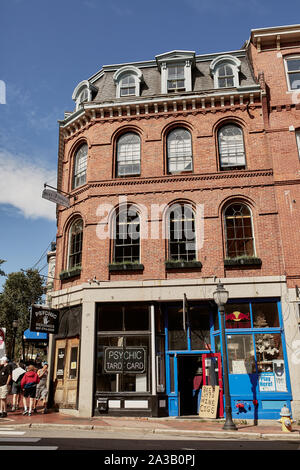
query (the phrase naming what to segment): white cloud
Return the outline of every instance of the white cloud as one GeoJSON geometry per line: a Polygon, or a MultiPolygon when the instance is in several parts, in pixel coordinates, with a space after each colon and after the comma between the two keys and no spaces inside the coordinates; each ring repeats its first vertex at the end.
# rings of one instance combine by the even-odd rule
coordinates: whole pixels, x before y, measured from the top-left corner
{"type": "Polygon", "coordinates": [[[56,204],[46,200],[41,197],[45,182],[55,181],[56,175],[56,171],[40,167],[36,162],[32,163],[29,159],[23,156],[13,154],[4,150],[0,150],[0,204],[8,204],[14,206],[26,218],[30,218],[34,219],[41,218],[45,218],[52,221],[56,219],[56,204]]]}

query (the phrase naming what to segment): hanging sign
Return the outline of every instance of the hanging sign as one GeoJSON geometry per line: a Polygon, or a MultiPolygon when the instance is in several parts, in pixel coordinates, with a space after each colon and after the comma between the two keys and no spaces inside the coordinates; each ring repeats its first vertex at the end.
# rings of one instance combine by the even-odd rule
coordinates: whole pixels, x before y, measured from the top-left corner
{"type": "Polygon", "coordinates": [[[203,385],[202,389],[200,405],[199,413],[199,417],[204,418],[216,418],[217,414],[218,403],[219,395],[219,386],[203,385]]]}
{"type": "Polygon", "coordinates": [[[124,348],[120,347],[106,347],[104,353],[104,373],[110,374],[123,373],[130,373],[141,374],[145,373],[146,369],[146,363],[147,359],[146,348],[142,347],[128,347],[124,348]]]}
{"type": "Polygon", "coordinates": [[[59,310],[50,308],[45,306],[32,305],[31,309],[30,320],[30,325],[29,329],[33,332],[42,332],[54,334],[58,333],[59,310]]]}
{"type": "Polygon", "coordinates": [[[65,196],[61,194],[56,191],[49,189],[44,189],[42,194],[42,198],[46,199],[57,204],[62,205],[68,208],[70,207],[70,203],[69,199],[65,196]]]}

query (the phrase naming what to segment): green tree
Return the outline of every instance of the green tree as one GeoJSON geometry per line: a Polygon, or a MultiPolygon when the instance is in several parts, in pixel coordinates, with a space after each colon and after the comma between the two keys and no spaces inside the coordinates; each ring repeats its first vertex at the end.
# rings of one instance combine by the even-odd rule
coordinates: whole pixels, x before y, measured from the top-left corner
{"type": "MultiPolygon", "coordinates": [[[[0,268],[0,276],[5,276],[5,272],[0,268]]],[[[0,266],[6,261],[1,259],[0,259],[0,266]]]]}
{"type": "Polygon", "coordinates": [[[0,295],[0,325],[6,328],[6,348],[11,356],[14,334],[13,321],[17,319],[18,323],[15,340],[15,351],[24,356],[24,349],[22,348],[23,336],[24,331],[29,327],[30,314],[29,307],[34,303],[40,303],[44,292],[43,279],[40,275],[37,270],[29,269],[30,270],[16,272],[8,274],[3,287],[3,291],[0,295]]]}

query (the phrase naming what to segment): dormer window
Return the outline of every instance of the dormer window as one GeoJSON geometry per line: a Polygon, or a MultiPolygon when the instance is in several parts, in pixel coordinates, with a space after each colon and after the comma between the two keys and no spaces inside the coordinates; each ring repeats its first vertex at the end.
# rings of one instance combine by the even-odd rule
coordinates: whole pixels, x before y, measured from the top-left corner
{"type": "Polygon", "coordinates": [[[120,94],[121,98],[123,96],[136,95],[136,82],[134,76],[131,74],[125,74],[121,80],[120,83],[120,94]]]}
{"type": "Polygon", "coordinates": [[[75,101],[76,105],[76,111],[83,107],[84,103],[92,100],[95,95],[98,89],[87,80],[84,80],[78,84],[73,93],[72,98],[75,101]]]}
{"type": "Polygon", "coordinates": [[[191,51],[172,51],[155,57],[161,74],[161,94],[183,92],[188,92],[192,91],[192,68],[195,61],[195,53],[191,51]]]}
{"type": "Polygon", "coordinates": [[[168,93],[173,92],[180,91],[184,91],[185,89],[185,80],[184,65],[171,65],[173,66],[168,66],[168,78],[167,87],[168,93]]]}
{"type": "Polygon", "coordinates": [[[115,72],[114,77],[114,81],[116,85],[116,97],[118,98],[130,96],[140,96],[140,85],[142,81],[143,77],[141,71],[137,68],[133,66],[124,66],[115,72]]]}
{"type": "Polygon", "coordinates": [[[224,55],[218,57],[213,60],[210,66],[211,73],[214,79],[214,88],[230,88],[239,86],[239,74],[241,66],[240,60],[232,56],[228,56],[224,55]]]}

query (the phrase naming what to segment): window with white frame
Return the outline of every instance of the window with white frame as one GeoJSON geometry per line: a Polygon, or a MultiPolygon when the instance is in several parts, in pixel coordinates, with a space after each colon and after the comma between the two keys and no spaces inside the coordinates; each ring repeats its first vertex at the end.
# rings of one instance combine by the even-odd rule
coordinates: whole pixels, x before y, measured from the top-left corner
{"type": "Polygon", "coordinates": [[[142,73],[137,67],[128,65],[120,68],[115,73],[113,77],[114,81],[116,85],[116,94],[117,98],[120,98],[130,96],[140,96],[140,86],[143,79],[142,73]]]}
{"type": "Polygon", "coordinates": [[[185,90],[185,74],[184,65],[168,65],[167,70],[168,78],[167,83],[167,87],[168,93],[176,92],[185,90]]]}
{"type": "Polygon", "coordinates": [[[117,142],[117,151],[116,172],[116,176],[120,177],[123,176],[132,176],[140,174],[140,138],[137,134],[133,133],[128,133],[121,135],[117,142]]]}
{"type": "Polygon", "coordinates": [[[239,59],[233,56],[228,56],[224,55],[215,58],[212,62],[210,66],[211,73],[214,79],[214,88],[224,88],[237,87],[240,85],[239,74],[241,67],[241,63],[239,59]]]}
{"type": "Polygon", "coordinates": [[[192,171],[193,167],[192,154],[192,141],[190,132],[186,129],[182,128],[176,128],[169,133],[167,137],[167,152],[168,172],[173,173],[185,171],[192,171]]]}
{"type": "Polygon", "coordinates": [[[228,64],[226,64],[219,66],[217,70],[218,86],[219,88],[226,87],[233,87],[234,85],[234,75],[232,66],[228,64]]]}
{"type": "Polygon", "coordinates": [[[129,74],[124,74],[120,80],[120,97],[125,96],[136,95],[136,82],[135,78],[133,74],[127,73],[129,74]]]}
{"type": "Polygon", "coordinates": [[[75,154],[74,163],[73,185],[73,189],[74,189],[86,183],[87,160],[88,154],[88,145],[86,144],[82,144],[78,149],[75,154]]]}
{"type": "Polygon", "coordinates": [[[226,124],[219,129],[218,134],[219,155],[220,163],[220,168],[223,169],[237,168],[241,169],[245,168],[246,164],[244,144],[243,134],[242,129],[238,126],[234,124],[226,124]]]}
{"type": "Polygon", "coordinates": [[[288,82],[289,90],[293,90],[300,89],[300,57],[290,57],[285,60],[287,76],[288,82]]]}

